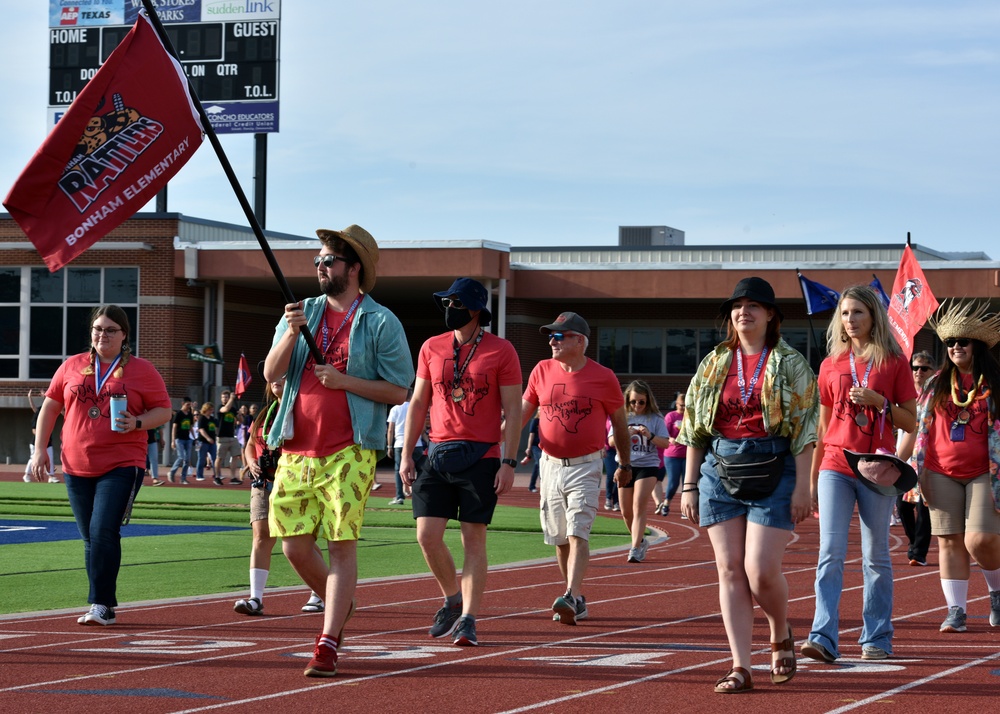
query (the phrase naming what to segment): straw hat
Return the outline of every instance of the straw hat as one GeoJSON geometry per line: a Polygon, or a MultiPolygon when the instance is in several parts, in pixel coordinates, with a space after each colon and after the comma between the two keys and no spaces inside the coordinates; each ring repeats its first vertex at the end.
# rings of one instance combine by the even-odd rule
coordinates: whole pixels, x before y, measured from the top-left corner
{"type": "Polygon", "coordinates": [[[945,302],[934,317],[930,320],[930,324],[942,341],[952,338],[968,338],[985,343],[990,349],[1000,342],[1000,314],[992,314],[988,312],[988,303],[964,302],[951,300],[945,302]]]}
{"type": "Polygon", "coordinates": [[[363,266],[364,278],[360,286],[361,291],[366,294],[370,293],[376,281],[377,273],[377,266],[379,259],[379,250],[375,239],[364,229],[354,223],[341,231],[326,229],[319,229],[315,232],[321,240],[333,236],[339,237],[351,246],[359,258],[363,266]]]}

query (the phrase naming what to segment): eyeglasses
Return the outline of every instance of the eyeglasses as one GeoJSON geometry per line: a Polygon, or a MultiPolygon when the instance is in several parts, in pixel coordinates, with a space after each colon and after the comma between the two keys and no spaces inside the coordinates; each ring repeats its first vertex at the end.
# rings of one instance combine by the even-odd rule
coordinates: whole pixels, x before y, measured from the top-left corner
{"type": "Polygon", "coordinates": [[[464,309],[465,307],[461,300],[457,298],[448,298],[446,297],[441,300],[442,305],[446,308],[464,309]]]}
{"type": "Polygon", "coordinates": [[[96,335],[105,335],[110,338],[115,336],[123,330],[116,328],[103,328],[95,326],[92,326],[92,333],[96,335]]]}
{"type": "Polygon", "coordinates": [[[554,340],[558,342],[562,341],[568,337],[572,337],[576,336],[576,333],[550,332],[547,337],[548,340],[554,340]]]}
{"type": "Polygon", "coordinates": [[[633,400],[629,400],[629,404],[634,405],[646,405],[647,401],[647,400],[643,399],[639,400],[640,399],[631,399],[633,400]]]}
{"type": "Polygon", "coordinates": [[[971,339],[967,338],[949,338],[945,340],[946,347],[951,348],[957,345],[963,348],[969,346],[971,339]]]}
{"type": "Polygon", "coordinates": [[[332,255],[328,254],[323,256],[315,256],[313,260],[314,266],[318,268],[321,263],[324,267],[329,268],[334,265],[336,261],[348,262],[347,258],[340,256],[332,255]]]}
{"type": "Polygon", "coordinates": [[[915,372],[927,372],[932,371],[932,367],[924,365],[912,365],[911,370],[915,372]]]}

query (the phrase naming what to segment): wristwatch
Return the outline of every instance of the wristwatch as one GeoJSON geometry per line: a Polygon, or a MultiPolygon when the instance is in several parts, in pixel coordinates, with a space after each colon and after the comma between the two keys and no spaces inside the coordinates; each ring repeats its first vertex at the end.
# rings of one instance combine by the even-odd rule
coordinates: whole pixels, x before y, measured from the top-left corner
{"type": "Polygon", "coordinates": [[[142,428],[142,421],[137,418],[135,421],[135,429],[137,430],[141,430],[142,428]]]}
{"type": "Polygon", "coordinates": [[[630,464],[619,464],[618,468],[624,471],[629,471],[629,473],[632,469],[632,465],[630,464]]]}
{"type": "Polygon", "coordinates": [[[510,458],[505,458],[500,461],[504,465],[508,465],[516,469],[517,465],[517,460],[510,458]]]}

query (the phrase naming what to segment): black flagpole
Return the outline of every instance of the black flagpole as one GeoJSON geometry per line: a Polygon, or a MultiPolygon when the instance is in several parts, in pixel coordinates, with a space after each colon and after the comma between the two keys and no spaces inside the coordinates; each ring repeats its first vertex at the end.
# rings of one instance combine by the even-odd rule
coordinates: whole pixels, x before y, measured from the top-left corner
{"type": "MultiPolygon", "coordinates": [[[[205,133],[213,147],[268,263],[278,283],[287,304],[297,302],[264,235],[261,227],[218,138],[189,78],[188,89],[201,121],[205,133]]],[[[146,12],[163,45],[172,56],[179,61],[177,54],[169,40],[157,15],[151,0],[141,0],[146,12]]],[[[303,325],[299,332],[305,340],[317,364],[325,362],[324,358],[307,326],[303,325]]]]}
{"type": "Polygon", "coordinates": [[[812,316],[809,310],[809,304],[805,294],[801,279],[801,274],[798,268],[796,268],[796,272],[800,288],[807,311],[807,316],[810,327],[810,333],[813,339],[814,346],[817,352],[821,352],[819,343],[815,332],[815,328],[813,323],[812,316]]]}

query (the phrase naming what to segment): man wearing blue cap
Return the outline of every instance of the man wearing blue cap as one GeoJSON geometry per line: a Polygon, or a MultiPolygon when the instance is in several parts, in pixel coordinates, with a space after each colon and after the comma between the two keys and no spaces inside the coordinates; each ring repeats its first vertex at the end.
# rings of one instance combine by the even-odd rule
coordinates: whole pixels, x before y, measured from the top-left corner
{"type": "Polygon", "coordinates": [[[426,341],[420,350],[412,399],[407,413],[399,476],[412,488],[413,511],[417,524],[417,540],[446,600],[436,615],[428,634],[439,639],[451,635],[456,646],[477,646],[475,619],[485,587],[487,571],[486,535],[498,498],[512,487],[516,460],[508,457],[517,452],[521,406],[521,370],[518,356],[511,343],[484,330],[491,322],[488,291],[481,283],[470,278],[458,278],[447,291],[434,293],[435,304],[442,310],[448,331],[426,341]],[[443,536],[449,519],[460,521],[464,557],[461,582],[443,536]],[[411,455],[430,411],[430,444],[426,466],[418,475],[411,455]],[[504,418],[516,428],[501,429],[504,418]]]}

